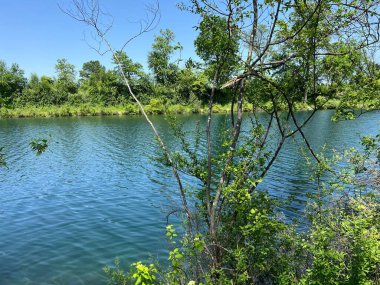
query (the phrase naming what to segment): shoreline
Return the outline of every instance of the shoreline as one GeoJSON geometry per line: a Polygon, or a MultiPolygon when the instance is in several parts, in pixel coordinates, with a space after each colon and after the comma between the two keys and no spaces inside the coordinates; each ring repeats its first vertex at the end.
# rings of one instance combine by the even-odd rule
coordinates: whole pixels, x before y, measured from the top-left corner
{"type": "MultiPolygon", "coordinates": [[[[142,115],[137,105],[137,104],[129,103],[131,104],[106,106],[86,104],[81,105],[41,106],[30,106],[9,108],[5,107],[0,107],[0,119],[19,118],[32,118],[69,117],[107,116],[142,115]]],[[[178,104],[170,105],[151,105],[149,104],[144,106],[146,113],[150,115],[161,115],[166,113],[173,114],[206,114],[208,111],[208,106],[182,105],[178,104]]],[[[215,104],[213,108],[213,113],[230,113],[230,104],[225,105],[215,104]]],[[[303,103],[297,103],[295,107],[296,111],[309,111],[314,109],[310,105],[303,103]]],[[[251,103],[246,103],[243,107],[243,112],[250,112],[254,109],[251,103]]],[[[338,105],[335,101],[334,104],[330,104],[320,109],[335,109],[338,105]]],[[[263,112],[263,109],[256,109],[257,112],[263,112]]]]}

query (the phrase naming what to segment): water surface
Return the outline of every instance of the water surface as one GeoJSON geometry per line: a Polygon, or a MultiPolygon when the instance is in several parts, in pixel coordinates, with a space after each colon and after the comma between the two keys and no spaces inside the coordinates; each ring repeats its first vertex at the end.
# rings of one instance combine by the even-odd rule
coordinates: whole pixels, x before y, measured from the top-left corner
{"type": "MultiPolygon", "coordinates": [[[[6,147],[8,169],[0,169],[0,284],[105,284],[102,266],[111,264],[117,255],[127,265],[135,260],[164,259],[167,251],[164,235],[167,213],[179,205],[175,181],[170,171],[150,158],[159,153],[149,128],[142,117],[82,117],[75,118],[19,119],[0,120],[0,145],[6,147]],[[32,153],[28,144],[34,138],[49,137],[50,143],[48,151],[38,157],[32,153]]],[[[298,138],[288,143],[262,186],[278,197],[296,196],[296,201],[286,210],[294,215],[301,210],[306,200],[306,193],[313,190],[308,178],[310,174],[305,168],[305,161],[299,151],[303,142],[298,138]]],[[[331,112],[324,111],[317,114],[304,131],[316,151],[326,144],[335,148],[358,145],[358,135],[375,134],[379,129],[380,113],[369,113],[357,120],[337,123],[330,122],[331,112]]],[[[168,127],[163,118],[156,116],[153,120],[172,150],[179,146],[169,134],[168,127]]],[[[206,122],[206,116],[191,115],[179,117],[186,129],[191,130],[197,121],[206,122]]],[[[219,139],[217,134],[225,122],[225,115],[215,116],[213,133],[215,141],[219,139]]],[[[305,117],[308,113],[298,113],[298,117],[305,117]]]]}

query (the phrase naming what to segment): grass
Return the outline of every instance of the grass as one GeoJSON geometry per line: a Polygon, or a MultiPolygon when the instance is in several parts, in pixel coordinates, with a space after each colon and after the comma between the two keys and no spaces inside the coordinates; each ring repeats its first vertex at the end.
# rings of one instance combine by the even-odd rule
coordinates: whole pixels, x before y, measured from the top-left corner
{"type": "MultiPolygon", "coordinates": [[[[17,118],[40,117],[58,117],[81,116],[89,116],[130,115],[137,115],[141,114],[137,104],[131,104],[111,106],[94,105],[85,104],[76,106],[72,105],[50,106],[31,106],[8,108],[10,107],[0,107],[0,118],[17,118]]],[[[149,114],[162,114],[166,112],[177,114],[206,113],[208,109],[205,107],[186,106],[178,104],[167,107],[163,105],[162,106],[152,105],[144,105],[145,111],[149,114]]],[[[228,106],[221,106],[217,105],[215,109],[216,113],[224,112],[228,112],[229,108],[228,106]]]]}
{"type": "Polygon", "coordinates": [[[77,106],[64,105],[60,106],[30,106],[11,108],[4,108],[4,107],[0,109],[0,118],[12,118],[16,117],[20,118],[27,117],[56,117],[79,116],[89,116],[112,115],[121,115],[125,114],[130,113],[132,114],[134,110],[125,108],[121,106],[97,106],[83,105],[77,106]]]}
{"type": "MultiPolygon", "coordinates": [[[[81,116],[89,116],[130,115],[137,115],[141,114],[137,104],[131,103],[127,103],[129,104],[110,106],[85,104],[77,105],[65,105],[57,106],[53,105],[49,106],[35,106],[13,107],[12,108],[4,107],[0,107],[0,118],[16,118],[39,117],[58,117],[81,116]]],[[[208,112],[208,106],[199,104],[189,105],[176,104],[166,105],[156,101],[152,101],[151,103],[144,106],[145,110],[148,114],[161,114],[165,113],[178,114],[203,114],[208,112]]],[[[230,112],[230,105],[215,104],[213,108],[213,113],[226,113],[230,112]]],[[[339,104],[339,100],[335,99],[331,99],[324,105],[324,109],[335,109],[339,104]]],[[[302,102],[295,103],[296,110],[310,110],[313,108],[307,104],[302,102]]],[[[253,107],[251,103],[245,103],[242,109],[246,112],[252,111],[253,107]]],[[[265,103],[266,107],[270,107],[270,103],[265,103]]]]}

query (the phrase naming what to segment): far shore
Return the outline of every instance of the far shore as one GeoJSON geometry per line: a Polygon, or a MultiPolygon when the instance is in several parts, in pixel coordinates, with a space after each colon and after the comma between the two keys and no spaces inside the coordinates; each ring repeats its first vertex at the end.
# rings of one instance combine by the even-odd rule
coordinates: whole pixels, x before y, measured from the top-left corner
{"type": "MultiPolygon", "coordinates": [[[[69,105],[67,104],[59,106],[54,105],[48,106],[36,106],[14,107],[0,107],[0,119],[11,118],[62,117],[91,116],[112,116],[135,115],[142,115],[137,105],[133,103],[128,104],[111,106],[93,105],[89,104],[73,105],[69,105]]],[[[208,112],[208,106],[196,105],[183,105],[179,104],[157,105],[148,105],[150,104],[144,106],[145,111],[151,115],[168,114],[204,114],[208,112]]],[[[230,105],[215,104],[213,107],[213,113],[230,113],[230,105]]],[[[313,110],[312,106],[303,102],[295,103],[295,109],[298,111],[306,111],[313,110]]],[[[252,104],[246,103],[243,107],[243,112],[251,112],[254,110],[257,112],[262,112],[263,108],[256,108],[254,109],[252,104]]],[[[332,100],[324,105],[322,109],[335,109],[340,103],[336,100],[332,100]]],[[[269,103],[265,103],[262,107],[270,107],[269,103]]]]}

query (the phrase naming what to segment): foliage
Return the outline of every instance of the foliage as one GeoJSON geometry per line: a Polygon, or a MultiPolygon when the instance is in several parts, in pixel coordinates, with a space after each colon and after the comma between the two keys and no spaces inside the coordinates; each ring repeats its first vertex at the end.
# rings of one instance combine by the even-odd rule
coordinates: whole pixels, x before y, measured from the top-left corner
{"type": "Polygon", "coordinates": [[[105,71],[105,67],[101,65],[99,61],[88,61],[90,62],[85,62],[82,67],[82,69],[79,73],[81,78],[81,80],[86,80],[97,81],[101,80],[104,75],[105,71]]]}
{"type": "Polygon", "coordinates": [[[44,151],[45,152],[48,147],[48,139],[42,138],[37,138],[39,139],[34,139],[30,142],[30,146],[33,152],[34,151],[35,151],[37,156],[41,155],[44,151]]]}
{"type": "Polygon", "coordinates": [[[173,83],[176,76],[177,66],[173,63],[170,62],[171,56],[175,50],[181,48],[180,44],[175,46],[172,43],[174,39],[174,33],[168,29],[165,30],[161,30],[160,33],[161,35],[156,37],[152,46],[152,50],[148,56],[148,65],[150,69],[152,69],[156,82],[156,83],[163,84],[173,83]]]}
{"type": "Polygon", "coordinates": [[[357,64],[357,69],[353,74],[349,83],[344,85],[339,91],[338,97],[340,101],[335,118],[336,120],[343,119],[353,119],[368,111],[368,110],[379,109],[380,104],[378,99],[380,95],[379,91],[380,89],[380,69],[378,64],[366,57],[357,64]]]}
{"type": "MultiPolygon", "coordinates": [[[[301,58],[290,62],[276,73],[273,79],[281,86],[296,109],[331,108],[337,109],[336,119],[352,119],[369,110],[379,109],[379,66],[367,54],[354,50],[348,50],[348,45],[339,47],[335,44],[328,48],[347,54],[340,57],[330,55],[321,60],[310,63],[308,67],[303,66],[306,62],[301,58]],[[315,66],[315,78],[321,82],[314,86],[312,73],[315,66]],[[307,103],[300,103],[308,98],[307,103]]],[[[24,77],[24,73],[16,63],[8,69],[3,61],[0,65],[0,107],[17,108],[29,106],[57,106],[67,104],[74,106],[84,104],[112,106],[131,102],[121,75],[118,70],[108,70],[98,61],[85,62],[79,72],[80,78],[77,82],[75,67],[63,59],[59,59],[56,66],[57,78],[32,74],[28,80],[24,77]]],[[[205,67],[189,58],[182,69],[176,62],[168,62],[165,70],[158,71],[164,79],[155,82],[142,70],[142,65],[133,61],[123,52],[117,53],[132,88],[143,103],[148,105],[152,98],[160,98],[168,103],[186,105],[196,110],[203,109],[207,102],[218,60],[222,63],[218,83],[225,81],[239,69],[237,53],[237,37],[229,39],[222,31],[223,26],[217,28],[212,32],[212,22],[206,20],[200,24],[200,34],[196,41],[197,53],[205,59],[205,67]],[[216,41],[223,40],[222,48],[211,44],[210,37],[216,41]]],[[[251,79],[246,81],[246,99],[262,110],[271,110],[265,106],[272,105],[270,93],[275,96],[277,106],[282,109],[286,109],[286,102],[270,84],[263,83],[261,79],[251,79]]],[[[236,95],[236,89],[217,89],[214,101],[223,105],[229,103],[236,95]]],[[[215,20],[219,25],[223,25],[223,19],[215,20]]],[[[276,52],[272,57],[277,58],[283,55],[276,52]]],[[[177,45],[167,49],[174,51],[177,45]]]]}
{"type": "Polygon", "coordinates": [[[57,75],[57,79],[55,82],[55,91],[53,94],[53,104],[57,104],[59,105],[63,103],[68,101],[70,95],[76,93],[77,89],[76,77],[75,66],[69,63],[68,63],[66,59],[58,59],[55,67],[57,75]]]}
{"type": "Polygon", "coordinates": [[[54,103],[53,102],[54,94],[55,90],[54,81],[51,77],[43,76],[40,79],[37,74],[32,74],[25,88],[24,88],[17,105],[23,106],[28,104],[32,104],[38,106],[42,106],[54,103]]]}
{"type": "Polygon", "coordinates": [[[226,20],[218,16],[212,15],[203,17],[203,18],[198,28],[200,32],[194,43],[197,54],[208,66],[205,73],[209,73],[210,78],[210,82],[217,68],[222,69],[218,72],[224,74],[224,81],[231,75],[231,71],[236,67],[238,60],[237,54],[238,52],[238,37],[236,33],[231,34],[227,32],[229,28],[226,20]]]}
{"type": "MultiPolygon", "coordinates": [[[[279,200],[270,197],[267,193],[258,190],[251,194],[239,185],[231,186],[227,196],[231,203],[231,208],[223,219],[228,222],[220,229],[225,241],[221,245],[226,252],[219,268],[204,267],[210,260],[209,250],[211,245],[207,236],[200,233],[194,237],[187,233],[179,235],[171,224],[166,227],[166,235],[170,249],[169,256],[170,266],[157,272],[150,271],[155,277],[150,284],[307,284],[377,284],[380,276],[380,235],[379,172],[380,134],[376,137],[362,137],[363,150],[350,149],[342,153],[337,152],[330,158],[326,158],[323,153],[318,155],[320,162],[311,164],[316,185],[316,194],[311,196],[303,223],[308,225],[300,230],[297,223],[284,220],[279,211],[279,200]],[[363,188],[365,185],[366,193],[356,192],[353,188],[363,188]],[[191,271],[192,266],[203,273],[191,271]],[[366,172],[366,180],[361,179],[366,172]]],[[[125,280],[131,280],[135,273],[120,273],[120,269],[113,269],[114,278],[118,273],[125,280]]],[[[190,167],[192,149],[188,149],[189,159],[185,164],[190,167]]],[[[242,172],[240,167],[232,170],[237,177],[242,172]]],[[[181,136],[181,128],[177,128],[176,133],[181,136]]],[[[244,146],[240,153],[245,158],[244,146]]],[[[133,283],[111,283],[114,284],[135,284],[133,283]]]]}
{"type": "MultiPolygon", "coordinates": [[[[354,156],[340,156],[349,167],[337,173],[333,167],[336,157],[328,158],[313,151],[303,130],[318,109],[324,106],[328,99],[343,99],[342,90],[365,83],[368,93],[377,96],[376,82],[361,65],[376,66],[368,54],[369,48],[378,42],[378,1],[303,1],[227,1],[191,0],[180,7],[199,16],[198,36],[195,42],[196,52],[203,61],[198,74],[202,74],[208,79],[206,88],[209,109],[206,126],[195,131],[206,135],[201,139],[192,139],[174,122],[169,123],[182,148],[169,154],[164,143],[159,139],[164,155],[161,161],[172,169],[178,183],[179,193],[186,218],[184,233],[169,254],[170,268],[156,279],[163,284],[185,284],[189,282],[202,284],[370,284],[375,282],[379,274],[378,253],[379,248],[378,207],[377,188],[365,183],[374,179],[361,179],[364,174],[377,177],[378,164],[372,167],[372,172],[367,172],[368,166],[361,166],[370,159],[353,152],[354,156]],[[280,202],[261,189],[261,183],[271,169],[286,142],[297,134],[301,136],[315,165],[315,195],[311,195],[305,230],[301,231],[280,214],[280,202]],[[212,138],[213,111],[219,108],[213,99],[223,97],[230,103],[230,118],[217,134],[218,138],[212,138]],[[249,118],[242,116],[248,101],[253,108],[262,110],[269,115],[260,121],[254,114],[249,118]],[[311,104],[313,110],[304,121],[299,121],[294,113],[297,107],[311,104]],[[181,182],[181,173],[192,176],[197,182],[193,188],[184,189],[181,182]],[[202,239],[202,252],[194,251],[194,238],[202,239]],[[242,131],[242,124],[251,125],[250,132],[242,131]],[[367,200],[363,193],[371,193],[367,200]],[[194,206],[189,207],[189,201],[194,202],[194,206]]],[[[161,84],[165,82],[173,86],[178,82],[178,70],[169,67],[169,60],[172,50],[170,33],[156,38],[153,48],[162,53],[151,53],[150,66],[154,67],[154,59],[162,59],[162,74],[158,69],[154,71],[156,82],[155,95],[163,101],[150,101],[159,107],[173,100],[173,93],[161,84]],[[175,75],[174,80],[165,79],[166,71],[175,75]]],[[[352,109],[363,97],[359,93],[351,92],[352,109]]],[[[376,108],[376,104],[368,102],[368,96],[364,109],[376,108]]],[[[366,146],[377,144],[367,139],[366,146]]],[[[168,237],[172,237],[172,228],[168,228],[168,237]]]]}
{"type": "Polygon", "coordinates": [[[108,284],[117,285],[121,284],[122,285],[132,284],[139,285],[150,285],[155,284],[157,270],[153,264],[147,265],[142,264],[141,262],[137,262],[132,264],[132,268],[128,275],[123,272],[120,267],[120,261],[117,257],[115,260],[115,268],[108,267],[108,266],[103,269],[105,273],[109,276],[108,284]]]}
{"type": "Polygon", "coordinates": [[[312,265],[301,280],[302,284],[375,284],[380,272],[380,245],[379,240],[380,236],[379,211],[378,201],[368,197],[354,198],[351,197],[338,201],[324,210],[324,215],[319,215],[312,221],[309,239],[307,246],[310,252],[312,265]]]}
{"type": "Polygon", "coordinates": [[[0,100],[1,98],[0,105],[11,104],[20,95],[22,91],[26,84],[26,80],[24,77],[24,71],[16,64],[12,64],[9,69],[4,61],[0,61],[0,100]]]}

